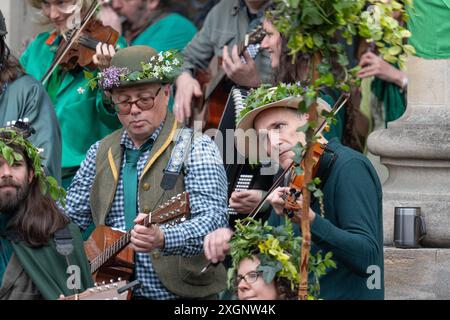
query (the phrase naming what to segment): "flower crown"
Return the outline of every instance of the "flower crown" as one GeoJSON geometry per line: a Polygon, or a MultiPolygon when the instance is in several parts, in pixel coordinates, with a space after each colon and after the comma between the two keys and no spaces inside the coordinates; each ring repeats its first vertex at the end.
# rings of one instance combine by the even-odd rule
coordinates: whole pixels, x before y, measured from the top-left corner
{"type": "MultiPolygon", "coordinates": [[[[299,265],[302,238],[294,236],[292,223],[287,218],[284,226],[282,225],[277,227],[269,226],[267,220],[264,224],[260,221],[255,220],[251,218],[246,218],[242,220],[237,220],[235,227],[235,232],[230,242],[232,262],[232,266],[228,271],[228,286],[230,287],[236,276],[239,264],[243,259],[257,256],[261,262],[256,271],[261,271],[264,282],[269,283],[275,279],[275,277],[287,279],[293,291],[300,284],[299,265]]],[[[335,263],[331,258],[333,253],[329,252],[323,258],[320,251],[315,255],[310,254],[309,265],[309,272],[314,274],[314,283],[310,285],[310,290],[311,298],[317,298],[320,291],[319,278],[326,273],[326,269],[336,267],[335,263]]]]}
{"type": "Polygon", "coordinates": [[[281,83],[274,87],[269,84],[264,84],[259,87],[255,89],[251,89],[247,97],[244,102],[244,107],[241,111],[237,119],[237,123],[249,112],[257,108],[267,104],[281,100],[288,97],[303,96],[309,92],[307,87],[302,86],[299,81],[298,83],[292,84],[281,83]]]}
{"type": "Polygon", "coordinates": [[[167,50],[169,51],[160,52],[156,55],[150,58],[148,62],[141,62],[142,70],[131,72],[128,68],[124,67],[111,66],[100,72],[95,76],[91,73],[85,71],[85,77],[89,80],[88,85],[91,89],[95,89],[97,85],[104,90],[110,90],[120,86],[125,82],[132,82],[146,80],[152,80],[156,82],[171,83],[180,73],[180,69],[182,65],[182,60],[181,56],[177,50],[167,50]]]}
{"type": "Polygon", "coordinates": [[[64,207],[66,193],[64,189],[59,186],[55,178],[51,176],[46,176],[41,164],[40,150],[35,147],[31,142],[24,138],[22,134],[11,128],[0,128],[0,156],[4,158],[9,165],[12,166],[14,162],[23,160],[23,155],[15,151],[11,146],[17,146],[23,149],[25,154],[29,158],[33,168],[34,176],[38,179],[41,192],[45,195],[49,194],[55,201],[59,201],[64,207]]]}

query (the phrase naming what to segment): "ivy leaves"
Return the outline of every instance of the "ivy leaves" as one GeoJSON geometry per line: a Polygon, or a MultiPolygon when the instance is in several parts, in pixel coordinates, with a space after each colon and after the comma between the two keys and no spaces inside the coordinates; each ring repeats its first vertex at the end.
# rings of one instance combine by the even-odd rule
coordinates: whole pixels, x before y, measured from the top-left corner
{"type": "Polygon", "coordinates": [[[43,194],[49,194],[55,201],[59,201],[64,207],[66,193],[64,189],[58,185],[57,180],[50,176],[46,176],[41,164],[41,158],[38,149],[33,146],[32,143],[25,139],[21,134],[10,128],[0,128],[0,156],[5,159],[9,166],[13,166],[14,162],[23,160],[23,155],[15,151],[11,146],[14,145],[23,149],[27,156],[31,161],[33,168],[35,177],[39,182],[40,189],[43,194]]]}
{"type": "Polygon", "coordinates": [[[405,10],[404,5],[411,5],[412,0],[395,1],[367,0],[275,0],[275,7],[268,15],[278,29],[287,39],[290,54],[294,56],[299,53],[320,56],[322,61],[317,68],[319,76],[314,85],[315,87],[326,86],[348,92],[350,85],[359,85],[354,70],[349,70],[347,56],[342,45],[338,44],[338,37],[342,37],[349,46],[353,43],[353,37],[358,36],[375,45],[383,59],[391,63],[397,63],[400,68],[404,68],[407,56],[415,53],[415,49],[404,41],[412,35],[392,16],[399,15],[402,21],[407,21],[408,17],[405,10]],[[368,8],[364,10],[366,2],[370,2],[368,8]],[[333,64],[339,67],[331,70],[333,64]]]}
{"type": "MultiPolygon", "coordinates": [[[[241,261],[246,258],[256,257],[261,261],[256,271],[261,271],[264,282],[269,283],[275,279],[275,277],[280,277],[288,279],[293,290],[300,283],[299,266],[299,261],[301,254],[301,246],[302,238],[294,236],[292,223],[287,219],[284,224],[276,227],[270,226],[267,221],[265,223],[249,218],[236,221],[236,230],[230,242],[232,261],[232,267],[228,271],[228,284],[231,286],[232,281],[236,276],[237,269],[241,261]]],[[[325,274],[329,268],[335,267],[335,263],[332,260],[332,253],[330,252],[323,257],[320,251],[315,255],[310,255],[309,272],[314,278],[313,287],[311,284],[311,298],[317,299],[320,292],[319,278],[325,274]]]]}

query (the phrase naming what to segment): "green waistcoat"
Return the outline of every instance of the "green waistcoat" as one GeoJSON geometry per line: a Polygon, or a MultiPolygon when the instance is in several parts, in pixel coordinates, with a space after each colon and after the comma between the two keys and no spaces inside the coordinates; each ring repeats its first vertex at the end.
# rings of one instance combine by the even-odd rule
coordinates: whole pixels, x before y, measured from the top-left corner
{"type": "MultiPolygon", "coordinates": [[[[153,266],[161,281],[168,290],[182,297],[191,298],[203,298],[222,291],[226,285],[226,276],[224,267],[215,268],[209,268],[208,272],[201,275],[199,273],[202,268],[208,264],[203,253],[192,257],[170,256],[162,255],[156,250],[150,254],[153,266]]],[[[146,165],[140,177],[138,187],[138,197],[140,212],[149,213],[158,206],[166,202],[171,198],[184,191],[183,179],[179,178],[174,188],[164,192],[160,186],[163,175],[163,170],[168,162],[174,145],[173,140],[177,126],[174,116],[169,112],[165,120],[164,125],[150,152],[146,165]]],[[[116,192],[122,164],[124,149],[119,143],[124,129],[120,129],[103,139],[98,149],[96,157],[96,174],[91,191],[90,202],[92,215],[95,225],[101,225],[105,224],[106,217],[110,211],[116,192]]]]}

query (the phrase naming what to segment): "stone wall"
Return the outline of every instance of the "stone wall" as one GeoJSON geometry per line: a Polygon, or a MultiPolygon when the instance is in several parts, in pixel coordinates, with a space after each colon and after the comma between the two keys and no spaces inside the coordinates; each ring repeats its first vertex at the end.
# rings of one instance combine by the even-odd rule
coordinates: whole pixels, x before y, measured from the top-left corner
{"type": "Polygon", "coordinates": [[[36,34],[46,29],[45,27],[38,23],[35,9],[34,9],[29,5],[27,0],[0,0],[0,9],[5,17],[8,30],[7,42],[13,54],[17,56],[20,55],[28,42],[33,39],[36,34]]]}

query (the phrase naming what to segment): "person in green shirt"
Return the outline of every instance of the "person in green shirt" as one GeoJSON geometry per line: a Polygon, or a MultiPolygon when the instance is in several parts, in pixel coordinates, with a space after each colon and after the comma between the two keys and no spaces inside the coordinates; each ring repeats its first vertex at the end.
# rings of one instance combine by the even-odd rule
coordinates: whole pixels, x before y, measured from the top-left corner
{"type": "MultiPolygon", "coordinates": [[[[90,90],[83,68],[78,66],[71,70],[66,70],[59,65],[44,85],[53,103],[61,130],[62,138],[62,183],[65,188],[69,186],[73,176],[83,160],[90,145],[119,128],[120,124],[112,108],[108,110],[107,100],[98,89],[90,90]]],[[[70,26],[77,14],[76,3],[81,3],[81,13],[85,13],[91,4],[93,0],[70,1],[38,0],[32,0],[31,4],[41,12],[49,21],[53,30],[39,34],[27,48],[19,59],[28,74],[40,80],[49,68],[53,61],[62,39],[62,35],[70,26]]],[[[108,66],[109,62],[115,51],[113,46],[99,43],[97,47],[96,53],[93,57],[93,61],[100,69],[108,66]]],[[[126,44],[123,39],[119,39],[117,46],[125,48],[126,44]]]]}
{"type": "MultiPolygon", "coordinates": [[[[323,216],[318,199],[312,198],[309,217],[311,223],[312,245],[311,251],[313,255],[319,250],[332,252],[337,268],[330,270],[320,280],[320,298],[327,299],[384,299],[384,282],[382,203],[382,193],[379,179],[369,160],[363,155],[340,144],[336,137],[328,141],[320,133],[317,140],[326,148],[320,159],[317,175],[322,181],[319,187],[323,193],[323,216]]],[[[293,161],[294,153],[292,149],[297,143],[305,140],[303,132],[297,132],[297,128],[304,126],[307,118],[296,111],[302,97],[290,96],[284,99],[260,104],[243,115],[237,126],[237,150],[253,159],[255,155],[245,148],[245,139],[240,139],[239,135],[250,129],[260,133],[266,129],[267,135],[267,153],[285,170],[293,161]]],[[[223,259],[229,248],[228,242],[234,232],[223,227],[205,237],[204,246],[206,257],[214,263],[223,259]]],[[[285,187],[279,187],[267,198],[273,209],[268,223],[274,226],[286,223],[283,214],[284,196],[290,189],[285,187]]],[[[319,99],[319,107],[328,108],[324,101],[319,99]]],[[[299,223],[299,218],[294,216],[294,222],[299,223]]],[[[295,233],[299,234],[298,227],[295,233]]]]}
{"type": "Polygon", "coordinates": [[[47,177],[42,171],[39,153],[37,149],[17,131],[9,128],[1,128],[0,134],[0,201],[0,300],[22,300],[57,299],[62,295],[66,296],[75,294],[85,290],[93,285],[89,267],[78,227],[72,223],[57,207],[55,200],[61,200],[64,193],[54,180],[47,177]],[[72,273],[68,270],[78,270],[72,273]],[[64,238],[64,243],[59,239],[64,238]]]}
{"type": "Polygon", "coordinates": [[[13,125],[15,121],[29,122],[27,124],[35,129],[36,133],[30,137],[30,141],[39,148],[42,149],[42,163],[48,175],[53,176],[59,183],[61,179],[61,133],[51,101],[41,83],[26,74],[19,62],[10,52],[5,39],[7,32],[5,21],[2,13],[0,10],[0,126],[4,127],[13,125]]]}
{"type": "Polygon", "coordinates": [[[197,29],[193,23],[183,16],[173,11],[171,1],[169,0],[112,0],[109,8],[102,13],[102,20],[106,24],[111,25],[119,31],[125,38],[129,45],[143,45],[151,47],[159,52],[173,49],[182,50],[196,34],[197,29]],[[120,17],[125,20],[122,22],[120,17]]]}

